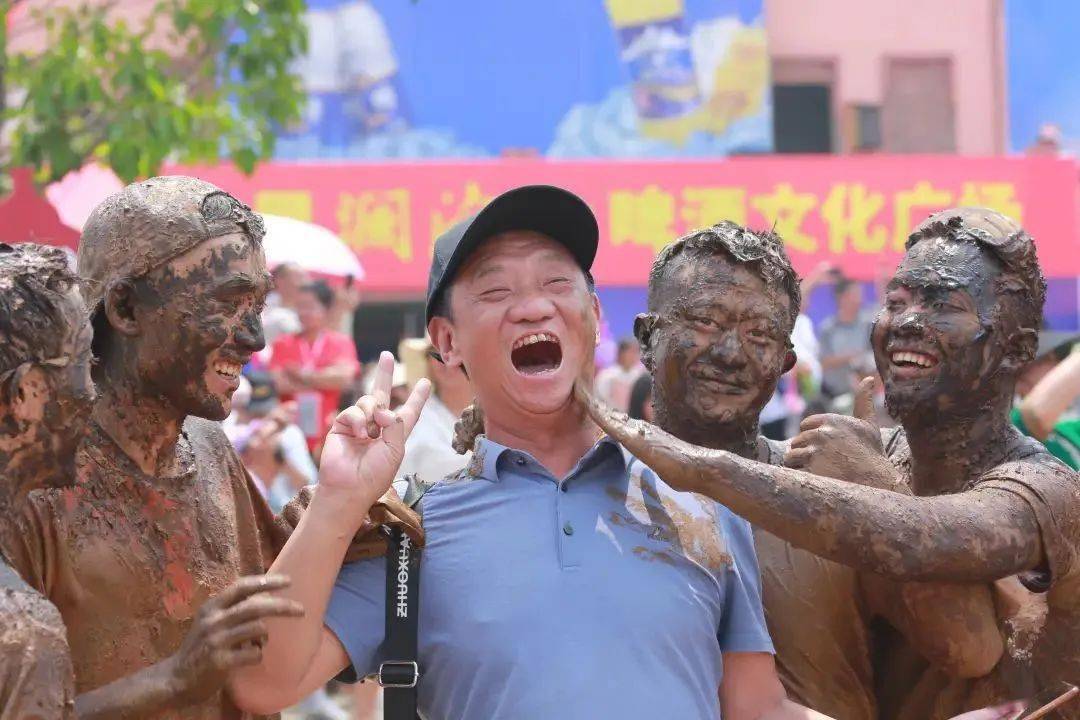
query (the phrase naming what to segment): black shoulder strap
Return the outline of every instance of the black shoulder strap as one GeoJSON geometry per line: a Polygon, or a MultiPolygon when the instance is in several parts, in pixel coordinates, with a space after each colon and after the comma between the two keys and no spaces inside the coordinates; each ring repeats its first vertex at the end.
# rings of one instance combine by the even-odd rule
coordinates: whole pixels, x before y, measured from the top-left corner
{"type": "MultiPolygon", "coordinates": [[[[420,676],[418,661],[418,623],[419,601],[418,595],[420,552],[401,529],[388,529],[385,636],[384,647],[387,660],[380,665],[377,677],[379,683],[384,689],[384,720],[417,720],[417,686],[420,676]]],[[[413,508],[432,485],[413,475],[407,477],[408,485],[402,501],[413,508]]]]}

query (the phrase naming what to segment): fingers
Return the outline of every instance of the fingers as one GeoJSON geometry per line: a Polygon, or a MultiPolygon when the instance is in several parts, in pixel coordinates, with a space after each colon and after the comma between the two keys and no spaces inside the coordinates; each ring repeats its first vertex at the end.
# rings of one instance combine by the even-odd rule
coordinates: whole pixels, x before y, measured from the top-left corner
{"type": "Polygon", "coordinates": [[[873,397],[875,381],[875,377],[869,376],[862,379],[855,390],[854,399],[853,416],[859,419],[870,422],[876,422],[876,414],[873,397]]]}
{"type": "Polygon", "coordinates": [[[247,643],[254,643],[261,646],[266,644],[268,636],[268,631],[265,623],[260,620],[254,620],[230,628],[222,633],[220,637],[220,644],[230,648],[247,643]]]}
{"type": "Polygon", "coordinates": [[[800,431],[805,431],[817,428],[829,421],[831,414],[826,413],[824,414],[811,415],[802,420],[800,424],[800,431]]]}
{"type": "Polygon", "coordinates": [[[790,449],[785,455],[783,461],[784,466],[789,468],[798,469],[808,467],[813,458],[815,450],[812,448],[804,447],[790,449]]]}
{"type": "Polygon", "coordinates": [[[222,609],[229,608],[247,598],[259,593],[270,592],[287,588],[291,584],[291,580],[283,575],[268,575],[246,576],[239,579],[228,588],[210,601],[215,606],[222,609]]]}
{"type": "Polygon", "coordinates": [[[225,669],[234,669],[240,667],[252,666],[260,663],[262,658],[262,646],[257,644],[249,644],[233,650],[224,651],[222,660],[220,664],[225,669]]]}
{"type": "Polygon", "coordinates": [[[300,603],[285,598],[268,596],[259,596],[250,598],[236,605],[223,613],[218,621],[218,625],[222,627],[232,627],[264,618],[279,617],[301,617],[304,613],[304,608],[300,603]]]}
{"type": "Polygon", "coordinates": [[[389,351],[383,351],[380,356],[375,374],[372,390],[370,394],[374,397],[379,407],[387,407],[389,403],[390,392],[392,387],[394,364],[394,357],[389,351]]]}
{"type": "Polygon", "coordinates": [[[423,378],[416,383],[409,397],[403,405],[397,409],[397,415],[403,420],[405,437],[409,435],[414,427],[431,392],[432,387],[429,379],[423,378]]]}
{"type": "Polygon", "coordinates": [[[370,439],[368,431],[368,416],[360,407],[352,406],[339,413],[332,424],[329,434],[341,434],[359,440],[370,439]]]}
{"type": "Polygon", "coordinates": [[[795,449],[824,445],[828,440],[827,428],[823,427],[819,427],[809,430],[805,430],[791,440],[789,447],[795,449]]]}

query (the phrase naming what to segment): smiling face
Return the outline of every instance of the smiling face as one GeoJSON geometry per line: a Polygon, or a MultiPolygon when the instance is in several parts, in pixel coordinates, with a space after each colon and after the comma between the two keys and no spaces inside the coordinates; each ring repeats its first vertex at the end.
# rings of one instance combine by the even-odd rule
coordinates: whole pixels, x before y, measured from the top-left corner
{"type": "Polygon", "coordinates": [[[571,406],[573,384],[579,376],[591,377],[598,319],[598,302],[587,286],[584,274],[568,250],[561,243],[534,232],[514,231],[491,237],[473,253],[455,278],[449,292],[451,319],[435,316],[428,328],[441,356],[450,367],[464,365],[487,417],[543,415],[560,412],[571,406]]]}
{"type": "Polygon", "coordinates": [[[1004,392],[1001,381],[1007,373],[1004,363],[1010,331],[1009,312],[999,302],[994,286],[1001,270],[997,261],[972,243],[931,238],[920,242],[908,251],[887,288],[885,303],[875,322],[871,339],[877,367],[885,385],[888,410],[900,419],[928,414],[955,416],[979,411],[987,401],[1004,392]]]}
{"type": "Polygon", "coordinates": [[[768,287],[759,273],[716,254],[705,258],[681,258],[664,275],[662,292],[650,292],[661,301],[654,314],[640,317],[638,325],[639,339],[643,339],[645,361],[653,376],[653,409],[660,427],[675,429],[734,423],[756,425],[759,413],[772,394],[781,375],[793,365],[794,355],[789,348],[790,318],[789,298],[781,289],[768,287]]]}
{"type": "Polygon", "coordinates": [[[184,413],[217,421],[229,416],[231,398],[239,384],[240,371],[253,354],[265,346],[260,317],[270,284],[262,248],[243,234],[235,233],[206,241],[136,282],[134,313],[139,332],[136,343],[138,381],[143,391],[160,395],[184,413]]]}

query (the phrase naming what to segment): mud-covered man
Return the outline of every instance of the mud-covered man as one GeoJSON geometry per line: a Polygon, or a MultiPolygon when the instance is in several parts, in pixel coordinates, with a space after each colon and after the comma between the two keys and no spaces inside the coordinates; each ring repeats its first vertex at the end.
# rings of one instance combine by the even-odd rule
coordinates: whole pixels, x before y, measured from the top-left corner
{"type": "MultiPolygon", "coordinates": [[[[1017,373],[1033,357],[1046,289],[1031,237],[1012,221],[989,210],[961,208],[934,215],[913,233],[873,330],[872,343],[890,411],[904,428],[883,437],[869,421],[828,415],[807,421],[784,461],[803,470],[763,465],[732,453],[695,447],[654,428],[628,423],[614,414],[596,411],[597,419],[674,486],[716,497],[764,529],[819,555],[903,584],[897,602],[918,599],[926,584],[966,583],[971,605],[959,616],[921,614],[922,632],[950,625],[983,624],[991,590],[1006,649],[987,644],[980,652],[1003,657],[988,677],[964,681],[927,665],[901,636],[885,642],[881,703],[889,718],[943,718],[959,710],[1028,695],[1058,680],[1075,681],[1080,674],[1080,551],[1080,485],[1075,474],[1009,425],[1008,413],[1017,373]]],[[[1062,716],[1076,717],[1075,705],[1062,716]]]]}
{"type": "MultiPolygon", "coordinates": [[[[18,511],[28,491],[72,482],[75,448],[93,401],[93,385],[90,378],[90,330],[83,300],[63,252],[57,248],[0,244],[0,512],[7,516],[18,511]]],[[[48,600],[25,584],[0,554],[0,718],[69,718],[74,716],[74,685],[64,625],[58,611],[48,600]]]]}
{"type": "MultiPolygon", "coordinates": [[[[800,308],[799,281],[783,249],[782,239],[772,233],[754,232],[728,221],[678,239],[660,252],[650,273],[648,312],[639,316],[635,325],[644,360],[653,377],[655,423],[683,440],[772,464],[782,464],[786,446],[758,435],[759,416],[781,377],[796,361],[789,336],[800,308]]],[[[777,652],[777,668],[791,698],[837,718],[876,718],[869,622],[887,611],[875,593],[865,593],[858,572],[795,547],[759,528],[754,535],[762,576],[762,592],[767,621],[777,652]]],[[[930,646],[919,646],[939,662],[947,662],[946,648],[969,639],[970,628],[947,628],[930,646]]],[[[931,595],[935,609],[958,601],[940,591],[931,595]]]]}
{"type": "Polygon", "coordinates": [[[242,577],[260,575],[273,558],[273,519],[215,421],[227,416],[242,365],[264,345],[259,316],[269,285],[261,243],[262,221],[234,198],[207,183],[185,177],[163,177],[132,185],[98,205],[86,224],[79,249],[79,272],[92,325],[98,397],[86,435],[77,450],[74,487],[30,493],[25,510],[6,533],[5,552],[23,576],[58,607],[67,626],[78,692],[104,687],[121,676],[143,669],[154,681],[138,704],[125,688],[97,693],[95,702],[80,708],[80,715],[120,717],[149,713],[156,717],[231,718],[243,716],[221,689],[231,668],[259,661],[263,618],[301,613],[299,606],[266,593],[286,585],[282,578],[242,577]]]}

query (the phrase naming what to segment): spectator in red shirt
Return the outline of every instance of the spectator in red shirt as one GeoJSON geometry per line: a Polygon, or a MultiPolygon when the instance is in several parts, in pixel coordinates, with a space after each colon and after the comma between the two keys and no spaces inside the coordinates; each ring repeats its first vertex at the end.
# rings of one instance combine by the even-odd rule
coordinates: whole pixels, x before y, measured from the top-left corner
{"type": "Polygon", "coordinates": [[[336,413],[341,393],[354,379],[360,368],[354,343],[350,337],[328,327],[329,311],[334,301],[334,293],[323,281],[316,281],[302,286],[296,306],[301,328],[299,333],[283,336],[274,341],[269,365],[276,387],[283,400],[296,400],[298,410],[298,424],[305,434],[309,447],[314,451],[328,432],[329,426],[326,419],[336,413]]]}

